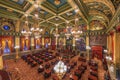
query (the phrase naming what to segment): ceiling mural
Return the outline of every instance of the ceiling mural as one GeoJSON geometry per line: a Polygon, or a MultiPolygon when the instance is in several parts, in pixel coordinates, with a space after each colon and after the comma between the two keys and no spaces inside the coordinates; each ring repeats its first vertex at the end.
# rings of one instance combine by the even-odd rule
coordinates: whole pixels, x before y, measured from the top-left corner
{"type": "Polygon", "coordinates": [[[108,8],[105,4],[96,2],[92,2],[90,3],[86,3],[86,4],[90,10],[96,10],[101,12],[105,15],[110,19],[112,18],[112,13],[109,7],[108,8]]]}
{"type": "MultiPolygon", "coordinates": [[[[35,20],[34,18],[36,13],[38,13],[39,28],[40,27],[42,26],[43,28],[51,30],[57,26],[54,25],[58,24],[59,26],[57,27],[61,30],[66,28],[67,21],[69,21],[69,26],[73,27],[75,26],[75,22],[76,14],[77,12],[77,18],[79,18],[78,24],[77,22],[78,27],[82,28],[83,31],[87,31],[87,25],[89,25],[90,26],[90,30],[94,30],[95,31],[108,29],[109,28],[108,24],[109,25],[112,19],[116,15],[114,15],[118,8],[120,4],[120,0],[0,0],[0,17],[3,17],[8,18],[12,20],[21,20],[23,23],[26,19],[25,18],[26,13],[28,16],[29,25],[30,24],[34,24],[35,20]],[[38,6],[38,8],[35,7],[36,3],[38,6]],[[79,3],[76,3],[77,2],[79,3]]],[[[10,26],[5,26],[7,25],[3,26],[3,29],[9,30],[10,28],[10,26]]],[[[64,33],[64,30],[63,31],[64,33]]]]}
{"type": "Polygon", "coordinates": [[[91,30],[101,30],[106,29],[104,25],[99,21],[97,20],[92,20],[94,21],[90,22],[90,27],[89,25],[90,29],[91,30]]]}
{"type": "Polygon", "coordinates": [[[100,35],[98,36],[90,36],[90,46],[99,45],[101,45],[105,47],[107,43],[107,36],[105,35],[100,35]]]}

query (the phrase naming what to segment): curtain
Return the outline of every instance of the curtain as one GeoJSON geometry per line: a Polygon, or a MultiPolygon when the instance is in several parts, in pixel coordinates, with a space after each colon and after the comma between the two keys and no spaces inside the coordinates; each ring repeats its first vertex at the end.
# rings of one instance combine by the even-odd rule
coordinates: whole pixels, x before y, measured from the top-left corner
{"type": "Polygon", "coordinates": [[[116,66],[120,68],[120,31],[118,34],[117,32],[116,41],[116,66]]]}

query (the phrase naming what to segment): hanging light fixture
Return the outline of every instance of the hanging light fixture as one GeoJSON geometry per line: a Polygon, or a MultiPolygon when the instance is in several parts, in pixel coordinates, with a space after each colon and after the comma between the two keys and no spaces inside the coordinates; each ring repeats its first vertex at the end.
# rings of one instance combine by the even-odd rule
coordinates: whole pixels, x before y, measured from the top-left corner
{"type": "Polygon", "coordinates": [[[57,39],[59,37],[58,30],[58,24],[54,24],[56,25],[56,33],[54,35],[57,39]]]}
{"type": "Polygon", "coordinates": [[[34,5],[36,9],[35,12],[34,17],[33,17],[35,22],[34,23],[32,28],[31,29],[32,34],[36,37],[34,38],[38,38],[41,37],[43,29],[40,29],[39,26],[39,8],[38,10],[39,7],[37,1],[35,5],[34,5]]]}
{"type": "Polygon", "coordinates": [[[58,76],[60,80],[62,80],[62,79],[66,72],[67,71],[67,67],[64,63],[64,62],[60,60],[54,67],[54,70],[57,75],[58,76]]]}
{"type": "Polygon", "coordinates": [[[43,30],[39,28],[39,23],[38,22],[40,21],[36,20],[35,21],[35,22],[33,26],[35,26],[31,28],[31,30],[34,36],[36,37],[40,37],[41,35],[41,33],[43,30]]]}
{"type": "Polygon", "coordinates": [[[84,33],[83,32],[81,27],[80,29],[78,25],[77,24],[77,23],[79,20],[78,16],[77,15],[76,13],[75,20],[75,26],[72,30],[72,34],[76,41],[77,40],[78,40],[80,36],[80,34],[84,33]]]}
{"type": "Polygon", "coordinates": [[[27,37],[31,35],[31,33],[29,29],[29,24],[28,19],[28,15],[25,15],[26,17],[25,16],[26,20],[24,24],[24,26],[21,32],[22,34],[23,35],[27,37]]]}
{"type": "Polygon", "coordinates": [[[69,30],[70,30],[70,27],[68,26],[69,22],[68,20],[67,23],[66,31],[65,35],[67,38],[68,40],[70,38],[71,34],[69,30]]]}

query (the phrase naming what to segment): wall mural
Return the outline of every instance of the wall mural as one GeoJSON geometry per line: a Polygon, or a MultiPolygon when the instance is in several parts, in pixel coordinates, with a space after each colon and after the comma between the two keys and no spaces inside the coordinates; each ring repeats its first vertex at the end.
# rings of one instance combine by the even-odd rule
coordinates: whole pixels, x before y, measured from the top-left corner
{"type": "Polygon", "coordinates": [[[80,39],[76,41],[76,48],[81,51],[86,51],[86,37],[81,37],[80,39]]]}
{"type": "Polygon", "coordinates": [[[41,48],[41,38],[37,38],[36,40],[35,38],[35,49],[37,49],[41,48]]]}
{"type": "Polygon", "coordinates": [[[29,37],[27,38],[23,36],[21,38],[20,36],[20,41],[21,45],[20,43],[20,49],[21,51],[25,51],[30,49],[30,41],[29,37]]]}
{"type": "Polygon", "coordinates": [[[10,37],[6,36],[0,36],[0,43],[2,50],[3,55],[4,54],[8,54],[12,52],[13,52],[14,48],[14,41],[12,35],[11,37],[9,36],[10,37]]]}
{"type": "Polygon", "coordinates": [[[90,46],[98,45],[106,47],[107,43],[107,36],[105,35],[99,35],[95,36],[90,36],[90,46]]]}
{"type": "Polygon", "coordinates": [[[107,28],[102,24],[104,23],[102,23],[98,20],[94,20],[90,22],[90,30],[102,30],[107,28]]]}
{"type": "Polygon", "coordinates": [[[61,49],[64,48],[64,39],[63,38],[59,38],[58,44],[61,49]]]}
{"type": "Polygon", "coordinates": [[[48,38],[45,38],[44,42],[45,44],[45,48],[49,48],[50,38],[46,37],[48,38]]]}

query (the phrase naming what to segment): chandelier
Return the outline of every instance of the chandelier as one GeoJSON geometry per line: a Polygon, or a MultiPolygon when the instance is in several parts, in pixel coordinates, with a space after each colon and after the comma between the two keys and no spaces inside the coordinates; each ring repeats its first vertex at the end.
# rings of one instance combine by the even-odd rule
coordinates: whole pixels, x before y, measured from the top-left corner
{"type": "Polygon", "coordinates": [[[60,80],[62,80],[62,79],[65,74],[67,70],[67,66],[64,64],[65,63],[60,60],[54,67],[54,70],[57,75],[58,76],[60,80]]]}
{"type": "Polygon", "coordinates": [[[54,4],[59,5],[61,3],[60,0],[54,0],[54,4]]]}
{"type": "Polygon", "coordinates": [[[40,29],[39,26],[39,13],[38,8],[40,7],[36,7],[36,10],[34,16],[35,19],[33,20],[35,21],[34,24],[31,29],[32,34],[36,37],[34,38],[38,38],[41,37],[43,29],[40,29]]]}
{"type": "Polygon", "coordinates": [[[54,24],[56,25],[56,33],[55,31],[54,35],[57,39],[60,35],[58,33],[58,24],[54,24]]]}
{"type": "Polygon", "coordinates": [[[83,32],[81,28],[81,27],[78,26],[77,23],[79,20],[79,18],[75,18],[75,26],[72,30],[72,34],[76,41],[77,40],[78,40],[80,36],[80,34],[84,33],[83,32]]]}
{"type": "Polygon", "coordinates": [[[40,29],[39,26],[37,22],[35,22],[33,26],[35,26],[31,28],[31,31],[32,33],[36,38],[41,37],[43,29],[40,29]]]}
{"type": "Polygon", "coordinates": [[[67,22],[67,26],[65,35],[67,38],[68,39],[69,39],[71,35],[70,31],[71,33],[70,28],[68,25],[69,22],[67,22]]]}
{"type": "Polygon", "coordinates": [[[21,32],[22,34],[23,35],[27,37],[31,35],[31,33],[29,29],[29,25],[27,16],[26,15],[26,20],[24,24],[24,26],[21,32]]]}

